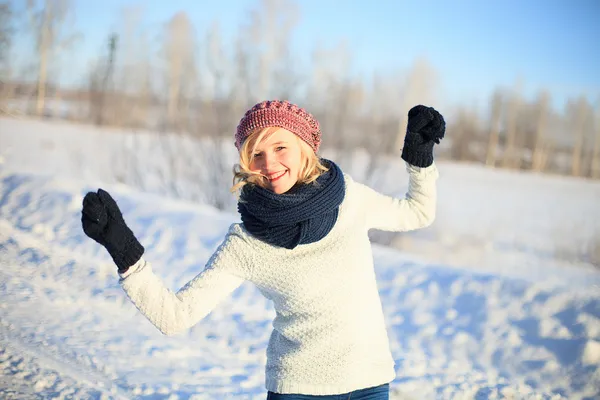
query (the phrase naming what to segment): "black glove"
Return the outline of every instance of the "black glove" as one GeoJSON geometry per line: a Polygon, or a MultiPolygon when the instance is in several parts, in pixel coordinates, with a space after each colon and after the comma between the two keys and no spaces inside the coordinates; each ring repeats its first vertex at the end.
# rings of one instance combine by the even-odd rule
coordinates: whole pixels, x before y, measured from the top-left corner
{"type": "Polygon", "coordinates": [[[417,105],[410,110],[408,114],[408,122],[404,145],[402,152],[401,158],[410,164],[419,167],[429,167],[433,162],[433,148],[434,144],[439,144],[445,133],[445,122],[443,116],[433,108],[421,105],[417,105]]]}
{"type": "Polygon", "coordinates": [[[87,193],[83,200],[82,216],[81,218],[83,230],[86,235],[105,247],[113,259],[120,273],[124,272],[138,261],[144,253],[144,248],[139,242],[124,221],[122,214],[115,200],[104,190],[98,189],[97,193],[91,192],[87,193]]]}

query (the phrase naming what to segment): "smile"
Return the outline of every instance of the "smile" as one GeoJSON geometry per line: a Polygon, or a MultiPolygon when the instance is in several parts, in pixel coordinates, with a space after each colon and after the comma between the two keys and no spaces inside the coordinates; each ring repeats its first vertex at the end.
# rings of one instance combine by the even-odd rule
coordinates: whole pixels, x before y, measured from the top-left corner
{"type": "Polygon", "coordinates": [[[283,172],[276,173],[268,177],[269,181],[272,182],[276,181],[284,176],[287,171],[281,171],[283,172]]]}

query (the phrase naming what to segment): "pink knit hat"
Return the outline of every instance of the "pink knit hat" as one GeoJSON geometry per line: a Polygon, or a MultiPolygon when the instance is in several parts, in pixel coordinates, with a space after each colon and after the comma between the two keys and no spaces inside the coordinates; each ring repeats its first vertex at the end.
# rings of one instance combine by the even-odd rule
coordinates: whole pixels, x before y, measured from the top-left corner
{"type": "Polygon", "coordinates": [[[264,101],[255,105],[245,113],[244,117],[240,120],[235,137],[235,145],[239,152],[245,139],[257,130],[269,127],[279,127],[287,130],[295,134],[309,145],[317,153],[321,142],[321,133],[318,121],[309,113],[298,106],[287,101],[271,100],[273,101],[264,101]]]}

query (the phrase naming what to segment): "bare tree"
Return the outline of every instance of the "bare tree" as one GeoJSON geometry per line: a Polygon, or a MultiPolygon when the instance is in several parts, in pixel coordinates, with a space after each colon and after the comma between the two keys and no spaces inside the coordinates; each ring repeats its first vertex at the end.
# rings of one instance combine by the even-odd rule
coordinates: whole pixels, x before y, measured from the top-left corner
{"type": "Polygon", "coordinates": [[[136,67],[136,72],[137,80],[135,92],[137,93],[136,98],[137,100],[132,110],[131,118],[136,126],[144,126],[152,129],[154,125],[149,116],[153,115],[152,110],[155,104],[154,70],[152,64],[147,36],[143,33],[139,36],[139,42],[141,45],[141,50],[138,56],[136,67]]]}
{"type": "Polygon", "coordinates": [[[373,155],[379,152],[381,147],[379,144],[383,141],[384,135],[382,131],[381,133],[386,118],[384,104],[380,101],[385,95],[385,90],[384,79],[380,74],[374,73],[372,79],[371,85],[372,85],[367,102],[371,106],[368,108],[369,124],[372,128],[371,134],[376,137],[368,137],[368,135],[362,135],[364,142],[360,143],[369,153],[373,159],[373,155]]]}
{"type": "Polygon", "coordinates": [[[312,72],[307,101],[316,109],[320,110],[322,118],[320,118],[324,130],[331,132],[328,141],[329,146],[340,148],[346,146],[344,127],[344,119],[350,110],[347,104],[348,99],[345,94],[349,91],[350,78],[351,56],[347,45],[344,41],[330,48],[318,46],[314,49],[312,56],[312,72]]]}
{"type": "Polygon", "coordinates": [[[5,103],[14,90],[14,86],[9,82],[10,74],[10,69],[8,53],[11,47],[14,31],[14,27],[12,23],[13,18],[13,14],[10,3],[6,2],[2,2],[0,5],[0,113],[9,113],[5,103]]]}
{"type": "Polygon", "coordinates": [[[490,129],[487,152],[486,161],[486,166],[494,167],[496,163],[496,158],[499,142],[499,137],[503,103],[503,98],[502,93],[497,89],[492,96],[490,108],[491,109],[490,122],[490,129]]]}
{"type": "Polygon", "coordinates": [[[506,140],[504,148],[504,155],[502,165],[505,168],[519,168],[521,161],[521,159],[517,145],[517,123],[519,110],[521,103],[519,85],[518,83],[517,86],[512,92],[508,100],[508,103],[506,119],[506,140]]]}
{"type": "Polygon", "coordinates": [[[594,142],[592,159],[591,170],[591,177],[595,179],[600,178],[600,98],[597,102],[596,107],[594,118],[594,142]]]}
{"type": "Polygon", "coordinates": [[[547,129],[548,115],[548,111],[550,96],[547,91],[544,91],[539,94],[537,104],[537,110],[538,114],[535,140],[532,159],[532,170],[539,172],[541,172],[544,168],[549,148],[549,141],[543,136],[547,129]]]}
{"type": "Polygon", "coordinates": [[[162,52],[165,60],[167,95],[167,118],[168,128],[182,129],[182,122],[178,111],[180,107],[184,105],[185,90],[196,83],[197,78],[196,63],[197,53],[196,49],[194,27],[188,16],[185,12],[177,12],[166,25],[162,52]]]}
{"type": "Polygon", "coordinates": [[[373,128],[372,132],[368,135],[362,135],[362,138],[366,141],[365,146],[371,153],[380,153],[397,154],[400,149],[394,147],[396,143],[398,130],[398,125],[400,120],[406,117],[409,109],[397,107],[399,104],[403,104],[405,95],[403,88],[406,83],[406,78],[401,71],[393,71],[384,75],[376,73],[373,77],[373,81],[368,94],[368,98],[365,105],[365,111],[372,122],[370,124],[373,128]]]}
{"type": "Polygon", "coordinates": [[[594,154],[595,138],[596,134],[595,129],[596,122],[595,119],[596,117],[594,108],[590,101],[586,100],[586,107],[585,116],[583,124],[583,142],[581,156],[580,176],[587,177],[592,177],[592,167],[594,154]]]}
{"type": "Polygon", "coordinates": [[[134,45],[136,50],[129,62],[131,67],[129,73],[131,78],[129,91],[131,92],[135,100],[128,114],[131,126],[137,127],[141,126],[151,129],[155,129],[158,125],[157,116],[153,109],[157,106],[156,91],[157,91],[156,76],[156,72],[157,68],[153,62],[153,58],[150,39],[147,32],[142,30],[133,36],[131,40],[134,45]]]}
{"type": "Polygon", "coordinates": [[[109,36],[107,45],[108,49],[107,54],[99,64],[94,67],[90,75],[90,103],[92,118],[93,122],[98,125],[102,125],[106,123],[106,109],[107,98],[109,95],[108,91],[112,88],[114,67],[118,36],[114,33],[109,36]]]}
{"type": "Polygon", "coordinates": [[[192,165],[199,160],[202,165],[210,167],[210,173],[202,175],[202,184],[214,188],[222,188],[221,192],[216,190],[204,191],[207,201],[212,205],[220,209],[225,209],[231,196],[226,189],[227,183],[231,183],[231,163],[224,155],[222,144],[224,135],[230,135],[234,130],[234,126],[237,115],[233,115],[238,100],[237,95],[244,97],[244,89],[237,84],[244,82],[235,72],[240,66],[231,61],[225,52],[220,25],[216,22],[210,26],[205,35],[198,63],[201,63],[199,80],[202,85],[202,98],[200,103],[202,112],[202,124],[199,133],[202,144],[197,150],[198,154],[191,156],[188,164],[192,165]]]}
{"type": "Polygon", "coordinates": [[[570,125],[573,130],[574,140],[572,149],[571,168],[571,174],[578,177],[581,173],[582,165],[582,153],[585,134],[585,122],[588,112],[588,105],[585,97],[581,97],[575,101],[570,101],[567,107],[568,118],[570,119],[570,125]]]}
{"type": "Polygon", "coordinates": [[[206,65],[204,69],[206,73],[205,80],[207,81],[203,88],[203,103],[207,114],[205,119],[211,122],[206,129],[209,136],[216,136],[220,137],[226,132],[232,132],[233,128],[232,123],[235,119],[233,109],[235,109],[235,100],[238,93],[243,93],[235,82],[242,80],[238,77],[233,76],[231,63],[225,54],[220,26],[214,22],[207,33],[206,38],[204,57],[206,65]],[[219,106],[226,102],[228,105],[219,106]]]}
{"type": "Polygon", "coordinates": [[[41,6],[38,5],[36,0],[28,0],[27,4],[28,6],[31,28],[34,33],[38,60],[37,98],[35,110],[37,115],[42,115],[45,104],[48,75],[48,65],[51,58],[55,57],[57,51],[70,45],[77,36],[73,34],[65,34],[62,29],[70,10],[70,2],[67,0],[42,0],[41,6]]]}
{"type": "Polygon", "coordinates": [[[335,123],[337,135],[343,138],[338,148],[349,151],[353,148],[358,147],[364,134],[358,126],[358,122],[360,113],[361,106],[365,96],[365,92],[361,81],[357,79],[351,79],[341,85],[338,89],[338,100],[336,103],[335,115],[336,119],[335,123]]]}
{"type": "MultiPolygon", "coordinates": [[[[152,73],[149,43],[141,26],[144,10],[140,7],[124,7],[119,17],[119,23],[115,33],[118,37],[118,41],[114,55],[112,76],[108,85],[113,87],[109,92],[110,101],[105,104],[105,118],[110,124],[118,126],[153,128],[156,124],[155,113],[150,113],[149,107],[152,101],[151,88],[152,73]]],[[[104,71],[99,75],[104,77],[104,71]]]]}
{"type": "Polygon", "coordinates": [[[455,133],[451,142],[450,155],[451,159],[459,161],[476,161],[479,157],[473,152],[472,148],[477,136],[479,128],[479,122],[475,110],[470,110],[463,107],[460,108],[455,122],[450,129],[455,133]]]}
{"type": "Polygon", "coordinates": [[[291,0],[260,0],[259,4],[248,12],[249,18],[239,31],[239,43],[245,47],[244,61],[246,74],[249,78],[247,82],[251,102],[254,102],[275,97],[282,92],[281,88],[283,85],[288,93],[293,89],[294,83],[291,56],[288,49],[291,40],[290,36],[298,21],[299,14],[297,4],[291,0]]]}
{"type": "Polygon", "coordinates": [[[399,154],[403,146],[408,119],[407,114],[408,110],[413,106],[419,104],[427,105],[434,100],[432,88],[434,87],[437,80],[437,75],[434,69],[426,59],[421,58],[415,61],[408,72],[403,90],[404,90],[403,100],[400,107],[400,113],[401,117],[399,122],[396,139],[393,147],[399,154]]]}
{"type": "Polygon", "coordinates": [[[11,46],[12,41],[12,37],[14,33],[14,28],[12,22],[13,13],[11,7],[10,3],[6,2],[1,2],[0,5],[0,66],[7,60],[8,56],[8,52],[11,46]]]}
{"type": "Polygon", "coordinates": [[[234,75],[230,81],[231,87],[229,103],[230,102],[232,111],[235,115],[239,115],[242,111],[254,101],[252,93],[251,82],[253,80],[251,68],[252,51],[245,43],[246,40],[241,32],[235,39],[234,50],[234,75]]]}

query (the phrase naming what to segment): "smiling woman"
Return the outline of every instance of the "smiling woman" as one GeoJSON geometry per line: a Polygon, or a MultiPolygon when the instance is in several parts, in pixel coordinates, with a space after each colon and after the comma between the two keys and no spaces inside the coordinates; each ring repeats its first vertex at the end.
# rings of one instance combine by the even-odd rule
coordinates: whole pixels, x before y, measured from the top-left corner
{"type": "Polygon", "coordinates": [[[276,128],[273,133],[264,135],[261,141],[256,140],[252,147],[251,161],[249,167],[253,173],[260,174],[265,178],[262,182],[264,185],[276,194],[282,194],[286,192],[294,186],[298,180],[303,158],[303,154],[300,142],[296,135],[284,129],[276,128]]]}
{"type": "Polygon", "coordinates": [[[419,229],[430,225],[435,219],[437,199],[436,182],[439,175],[433,159],[433,146],[445,136],[445,120],[435,109],[418,104],[409,111],[406,139],[401,156],[409,173],[408,193],[401,199],[389,197],[355,181],[330,160],[320,157],[321,129],[315,118],[304,109],[287,101],[272,100],[259,103],[246,112],[239,123],[235,136],[235,143],[240,155],[238,170],[235,174],[240,192],[238,207],[242,223],[232,224],[229,231],[201,272],[175,293],[168,289],[143,256],[144,248],[127,225],[115,200],[106,191],[89,192],[84,199],[81,223],[86,234],[106,247],[118,266],[123,289],[139,310],[165,335],[174,335],[195,325],[245,281],[251,281],[267,299],[273,301],[276,314],[268,346],[265,379],[268,398],[289,400],[317,396],[321,399],[356,398],[375,400],[389,400],[389,383],[395,379],[395,370],[377,285],[368,230],[375,229],[398,232],[419,229]]]}
{"type": "Polygon", "coordinates": [[[234,169],[234,186],[230,189],[234,192],[240,189],[247,183],[256,184],[277,194],[285,193],[298,183],[305,184],[313,182],[323,172],[327,171],[327,167],[323,165],[307,143],[291,132],[283,128],[275,127],[269,127],[255,131],[245,140],[240,150],[240,162],[234,169]]]}

